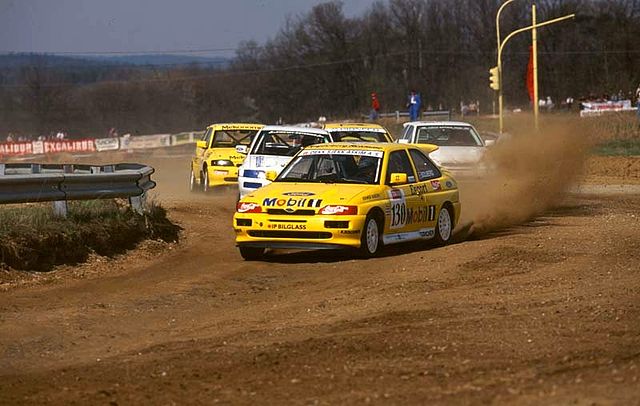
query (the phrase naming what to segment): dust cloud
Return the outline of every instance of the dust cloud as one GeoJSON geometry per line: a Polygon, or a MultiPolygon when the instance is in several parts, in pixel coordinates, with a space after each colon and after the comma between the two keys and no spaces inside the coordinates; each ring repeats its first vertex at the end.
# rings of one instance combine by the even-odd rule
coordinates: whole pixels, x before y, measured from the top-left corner
{"type": "Polygon", "coordinates": [[[530,133],[511,136],[493,146],[485,157],[489,172],[480,182],[460,181],[460,189],[462,212],[461,228],[468,238],[477,237],[492,231],[523,223],[551,208],[562,200],[571,186],[577,181],[582,171],[589,146],[589,138],[584,129],[561,127],[555,127],[536,133],[530,133]]]}

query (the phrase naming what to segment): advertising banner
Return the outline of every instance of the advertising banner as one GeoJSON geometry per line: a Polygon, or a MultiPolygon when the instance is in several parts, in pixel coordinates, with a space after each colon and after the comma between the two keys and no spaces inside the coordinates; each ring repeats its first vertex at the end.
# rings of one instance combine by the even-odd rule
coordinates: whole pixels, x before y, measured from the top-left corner
{"type": "Polygon", "coordinates": [[[632,106],[631,100],[620,100],[622,101],[592,102],[585,102],[581,103],[582,108],[580,112],[580,117],[591,116],[598,116],[608,112],[615,112],[634,111],[637,109],[632,106]]]}
{"type": "Polygon", "coordinates": [[[155,134],[157,135],[133,136],[124,136],[120,138],[120,149],[147,149],[154,148],[167,147],[171,146],[171,134],[155,134]]]}
{"type": "Polygon", "coordinates": [[[120,147],[119,138],[115,137],[107,138],[95,139],[95,147],[98,152],[107,151],[118,150],[120,147]]]}
{"type": "Polygon", "coordinates": [[[0,156],[11,156],[28,155],[33,154],[33,146],[32,142],[13,142],[9,143],[0,143],[0,156]]]}
{"type": "Polygon", "coordinates": [[[43,141],[45,154],[51,153],[68,152],[91,152],[96,150],[95,146],[94,139],[84,139],[80,140],[51,140],[43,141]]]}

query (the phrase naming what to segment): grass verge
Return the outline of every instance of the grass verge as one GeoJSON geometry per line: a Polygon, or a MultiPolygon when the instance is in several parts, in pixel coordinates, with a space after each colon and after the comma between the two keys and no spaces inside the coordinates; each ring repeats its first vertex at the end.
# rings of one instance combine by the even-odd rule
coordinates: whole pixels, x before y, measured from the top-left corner
{"type": "Polygon", "coordinates": [[[99,255],[112,256],[132,248],[144,239],[157,239],[167,242],[174,242],[178,240],[181,228],[170,221],[166,215],[166,210],[159,205],[153,203],[144,215],[133,212],[126,203],[118,200],[87,201],[69,202],[69,213],[67,218],[54,217],[50,204],[33,204],[0,208],[0,265],[6,265],[16,270],[41,271],[50,271],[55,265],[80,263],[86,261],[89,255],[94,252],[99,255]]]}

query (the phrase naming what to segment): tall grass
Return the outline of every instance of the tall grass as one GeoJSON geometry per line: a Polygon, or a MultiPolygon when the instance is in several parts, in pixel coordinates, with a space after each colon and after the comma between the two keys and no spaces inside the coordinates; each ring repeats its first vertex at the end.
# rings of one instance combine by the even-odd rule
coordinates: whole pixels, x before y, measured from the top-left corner
{"type": "Polygon", "coordinates": [[[177,241],[180,227],[174,224],[167,218],[165,209],[153,203],[144,215],[136,214],[125,204],[117,200],[96,200],[93,201],[70,202],[68,218],[54,217],[50,204],[33,204],[0,208],[0,263],[19,270],[47,271],[60,264],[73,264],[85,261],[91,252],[101,255],[112,256],[134,247],[137,243],[147,238],[158,239],[169,242],[177,241]]]}

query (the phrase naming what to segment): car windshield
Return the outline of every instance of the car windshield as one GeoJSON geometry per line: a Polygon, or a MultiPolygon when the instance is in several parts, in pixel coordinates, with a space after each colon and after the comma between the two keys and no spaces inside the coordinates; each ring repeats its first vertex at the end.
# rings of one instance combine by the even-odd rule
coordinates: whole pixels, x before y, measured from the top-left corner
{"type": "Polygon", "coordinates": [[[331,130],[332,137],[334,142],[388,142],[387,138],[385,137],[385,133],[376,131],[366,131],[368,130],[357,131],[331,130]]]}
{"type": "Polygon", "coordinates": [[[238,145],[249,145],[257,132],[256,130],[218,130],[220,131],[215,131],[213,139],[212,147],[228,147],[232,148],[238,145]]]}
{"type": "Polygon", "coordinates": [[[293,156],[303,148],[311,145],[325,142],[325,137],[321,134],[315,134],[294,132],[272,131],[267,131],[262,133],[260,138],[252,153],[262,155],[293,156]]]}
{"type": "Polygon", "coordinates": [[[355,150],[345,151],[312,149],[304,151],[285,168],[277,179],[278,182],[340,183],[367,184],[378,184],[383,154],[383,151],[365,151],[355,150]]]}
{"type": "Polygon", "coordinates": [[[453,126],[445,126],[439,127],[431,126],[429,127],[422,127],[418,128],[416,139],[416,143],[421,144],[432,144],[440,146],[482,146],[478,136],[473,129],[469,127],[453,126]]]}

